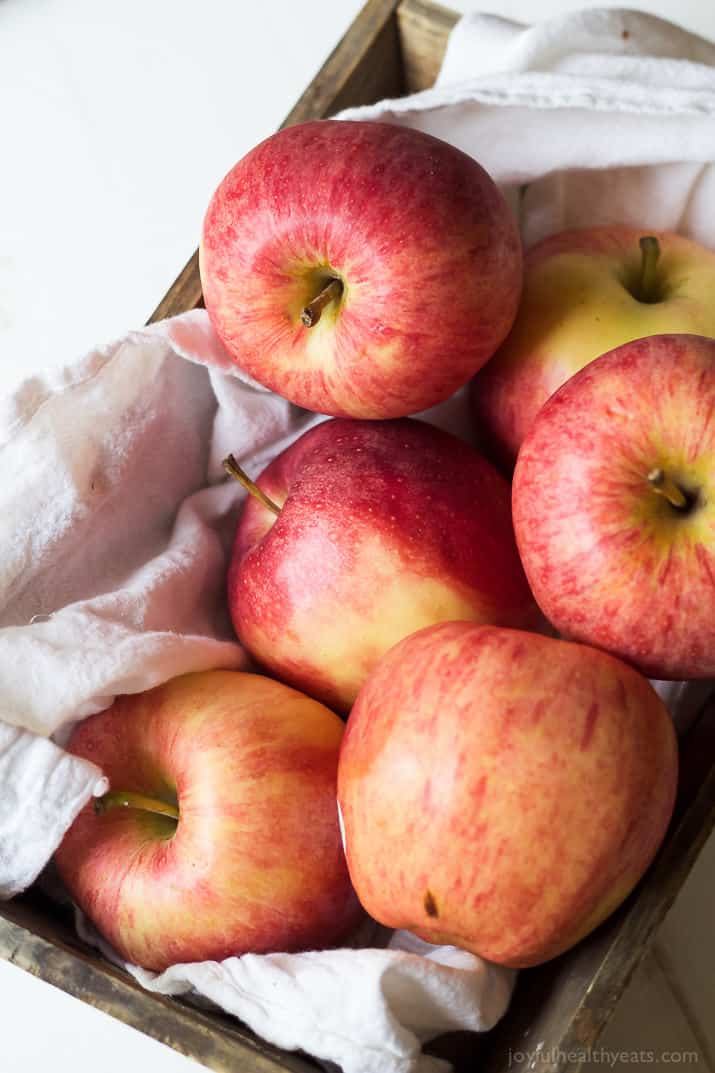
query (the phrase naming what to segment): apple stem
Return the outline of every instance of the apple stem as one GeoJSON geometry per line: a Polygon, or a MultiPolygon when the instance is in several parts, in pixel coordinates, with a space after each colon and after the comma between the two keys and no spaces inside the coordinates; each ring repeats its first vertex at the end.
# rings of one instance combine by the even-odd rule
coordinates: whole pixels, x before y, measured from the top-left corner
{"type": "Polygon", "coordinates": [[[653,492],[666,498],[671,505],[676,509],[683,510],[688,507],[688,501],[686,496],[676,483],[669,477],[665,473],[662,469],[656,468],[649,473],[647,478],[650,483],[653,492]]]}
{"type": "Polygon", "coordinates": [[[309,328],[317,324],[325,307],[334,299],[339,299],[343,290],[343,284],[341,280],[337,278],[332,278],[309,304],[304,307],[301,314],[301,320],[304,326],[309,328]]]}
{"type": "Polygon", "coordinates": [[[271,511],[276,515],[280,514],[281,508],[271,500],[245,472],[237,463],[234,456],[232,454],[223,460],[223,467],[230,476],[236,480],[253,496],[265,507],[271,511]]]}
{"type": "Polygon", "coordinates": [[[129,791],[111,791],[94,800],[94,813],[100,815],[115,807],[134,808],[169,817],[178,820],[179,816],[179,810],[175,805],[137,793],[129,791]]]}
{"type": "Polygon", "coordinates": [[[639,241],[641,253],[641,270],[639,287],[638,300],[645,303],[653,303],[658,301],[657,284],[657,264],[660,254],[660,245],[658,239],[653,236],[642,236],[639,241]]]}

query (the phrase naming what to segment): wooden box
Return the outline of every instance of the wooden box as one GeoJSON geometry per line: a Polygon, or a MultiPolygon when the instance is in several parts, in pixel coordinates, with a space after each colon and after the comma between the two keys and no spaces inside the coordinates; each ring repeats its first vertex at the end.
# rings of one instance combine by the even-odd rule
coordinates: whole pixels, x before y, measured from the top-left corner
{"type": "MultiPolygon", "coordinates": [[[[492,1032],[482,1036],[456,1032],[429,1045],[429,1051],[451,1058],[458,1070],[488,1073],[527,1070],[530,1056],[521,1053],[539,1048],[538,1073],[579,1068],[583,1052],[596,1042],[656,930],[684,882],[715,821],[715,703],[703,710],[681,740],[682,772],[678,803],[667,839],[648,874],[620,910],[576,948],[543,967],[522,972],[508,1014],[492,1032]]],[[[151,995],[77,939],[70,916],[35,889],[0,907],[0,956],[221,1073],[249,1070],[258,1073],[316,1070],[316,1064],[305,1056],[283,1052],[261,1041],[231,1017],[199,1011],[180,1001],[151,995]]],[[[450,31],[458,17],[444,8],[421,0],[370,0],[286,119],[285,125],[328,116],[348,106],[360,105],[430,87],[437,75],[450,31]]],[[[158,320],[202,304],[197,257],[193,256],[150,318],[158,320]]]]}

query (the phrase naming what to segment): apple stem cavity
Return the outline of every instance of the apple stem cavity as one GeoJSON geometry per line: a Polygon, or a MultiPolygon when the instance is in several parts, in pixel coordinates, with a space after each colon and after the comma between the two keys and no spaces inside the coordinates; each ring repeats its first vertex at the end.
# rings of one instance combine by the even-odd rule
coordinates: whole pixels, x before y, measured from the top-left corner
{"type": "Polygon", "coordinates": [[[177,806],[164,801],[148,797],[142,794],[130,791],[110,791],[94,800],[94,811],[96,815],[101,815],[113,808],[118,807],[137,809],[165,816],[178,821],[179,817],[179,810],[177,806]]]}
{"type": "Polygon", "coordinates": [[[641,264],[637,298],[642,303],[652,304],[660,301],[660,295],[658,289],[657,265],[660,255],[660,245],[658,239],[654,236],[642,236],[639,241],[641,253],[641,264]]]}
{"type": "Polygon", "coordinates": [[[333,300],[339,300],[343,290],[343,282],[337,278],[332,278],[309,304],[304,307],[301,313],[301,321],[304,326],[310,328],[317,324],[326,306],[333,300]]]}
{"type": "Polygon", "coordinates": [[[281,513],[281,508],[268,497],[237,463],[234,456],[231,453],[222,463],[225,470],[230,476],[236,480],[255,498],[265,507],[271,511],[277,516],[281,513]]]}
{"type": "Polygon", "coordinates": [[[664,497],[670,503],[672,507],[680,511],[686,510],[689,506],[689,502],[687,497],[680,487],[669,477],[665,473],[662,469],[655,468],[648,475],[648,480],[654,493],[664,497]]]}

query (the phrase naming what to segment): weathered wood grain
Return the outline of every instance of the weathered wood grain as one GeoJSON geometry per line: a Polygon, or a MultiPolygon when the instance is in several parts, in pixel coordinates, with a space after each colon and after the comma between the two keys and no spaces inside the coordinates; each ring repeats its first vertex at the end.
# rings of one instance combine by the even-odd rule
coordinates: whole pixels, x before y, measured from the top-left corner
{"type": "Polygon", "coordinates": [[[411,93],[429,88],[434,84],[441,66],[450,33],[458,19],[458,15],[444,7],[421,0],[402,0],[397,10],[397,20],[404,75],[405,91],[411,93]]]}
{"type": "Polygon", "coordinates": [[[191,257],[149,318],[147,323],[153,323],[192,309],[203,307],[203,301],[201,283],[199,271],[199,257],[197,248],[191,257]]]}
{"type": "Polygon", "coordinates": [[[21,968],[201,1063],[216,1073],[236,1073],[239,1069],[248,1073],[315,1073],[316,1065],[308,1058],[278,1050],[256,1037],[233,1018],[199,1010],[183,1002],[146,992],[127,974],[102,959],[96,952],[79,941],[70,922],[54,904],[40,894],[34,892],[2,907],[0,922],[0,956],[21,968]]]}

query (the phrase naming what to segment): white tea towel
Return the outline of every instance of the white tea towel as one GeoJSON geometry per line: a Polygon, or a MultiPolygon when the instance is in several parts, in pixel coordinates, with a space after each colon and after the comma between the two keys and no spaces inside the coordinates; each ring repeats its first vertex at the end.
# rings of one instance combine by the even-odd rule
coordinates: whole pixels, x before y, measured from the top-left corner
{"type": "Polygon", "coordinates": [[[346,111],[343,118],[383,120],[407,125],[444,138],[478,159],[507,194],[518,215],[526,245],[565,228],[621,223],[653,229],[672,229],[715,248],[715,45],[656,17],[630,10],[600,9],[568,13],[528,28],[494,15],[466,14],[454,29],[436,87],[410,97],[346,111]]]}
{"type": "MultiPolygon", "coordinates": [[[[130,335],[62,372],[29,380],[0,410],[0,549],[0,677],[5,724],[61,739],[73,721],[107,705],[117,692],[136,692],[189,669],[243,666],[244,655],[232,636],[223,597],[226,560],[242,490],[222,477],[221,458],[231,450],[252,474],[320,416],[305,413],[254,384],[230,366],[202,311],[130,335]]],[[[662,22],[633,12],[581,12],[529,29],[491,17],[467,17],[456,27],[438,87],[404,102],[391,102],[347,115],[412,124],[455,143],[482,161],[513,200],[527,242],[565,226],[623,222],[651,228],[672,227],[714,246],[715,52],[709,45],[662,22]]],[[[442,948],[438,951],[354,950],[232,959],[222,964],[176,966],[157,979],[133,969],[147,986],[177,994],[190,987],[244,1018],[269,1039],[342,1063],[346,1073],[414,1073],[439,1068],[436,1060],[419,1056],[419,1041],[447,1027],[489,1027],[506,1007],[513,975],[467,955],[442,948]]],[[[0,859],[11,863],[3,881],[7,891],[22,887],[52,852],[31,821],[12,812],[0,781],[0,859]],[[10,848],[20,837],[25,851],[14,875],[10,848]]],[[[464,433],[469,418],[462,393],[427,415],[429,420],[464,433]]],[[[704,686],[663,685],[674,715],[692,709],[704,686]]],[[[81,784],[85,800],[94,786],[75,758],[65,757],[60,795],[81,784]]],[[[41,809],[50,762],[33,775],[35,801],[41,809]]]]}
{"type": "MultiPolygon", "coordinates": [[[[438,1073],[449,1068],[447,1062],[421,1053],[421,1043],[451,1030],[486,1031],[498,1021],[508,1004],[517,973],[491,964],[455,947],[434,947],[405,932],[395,932],[386,948],[345,948],[338,950],[292,954],[246,955],[215,962],[176,965],[159,975],[131,965],[125,967],[144,988],[163,994],[204,998],[240,1019],[261,1037],[284,1049],[301,1050],[340,1066],[347,1073],[438,1073]]],[[[79,936],[102,951],[110,961],[123,964],[80,911],[75,910],[79,936]]],[[[354,945],[361,945],[382,930],[372,927],[354,945]]]]}
{"type": "MultiPolygon", "coordinates": [[[[227,560],[243,488],[226,478],[220,462],[231,451],[254,474],[302,431],[324,418],[302,411],[244,377],[225,373],[226,357],[203,310],[131,334],[47,379],[37,376],[6,402],[0,432],[0,462],[13,477],[0,492],[0,546],[8,549],[0,567],[0,671],[5,735],[35,741],[34,764],[22,766],[24,809],[17,810],[13,782],[0,779],[0,879],[8,896],[28,885],[47,861],[80,807],[98,787],[99,771],[19,726],[64,740],[75,720],[107,706],[116,693],[138,692],[187,670],[243,666],[245,657],[232,632],[223,595],[227,560]]],[[[127,966],[146,987],[172,995],[192,991],[240,1017],[266,1039],[342,1064],[346,1073],[428,1073],[445,1065],[421,1054],[421,1041],[452,1028],[488,1029],[508,1005],[514,974],[461,951],[424,946],[429,955],[399,949],[322,951],[296,955],[253,956],[175,967],[160,976],[127,966]]],[[[429,413],[435,423],[463,429],[468,425],[464,392],[429,413]]]]}
{"type": "MultiPolygon", "coordinates": [[[[143,690],[183,670],[240,666],[243,658],[226,621],[221,618],[226,553],[217,528],[221,517],[231,506],[222,489],[212,498],[203,493],[216,402],[207,370],[178,358],[161,332],[132,333],[116,344],[98,349],[73,367],[25,382],[0,412],[0,457],[4,476],[0,491],[0,670],[3,720],[47,736],[67,722],[105,707],[116,693],[143,690]]],[[[235,443],[239,453],[244,446],[238,426],[235,443]]]]}
{"type": "Polygon", "coordinates": [[[11,898],[31,884],[59,845],[65,832],[90,798],[106,792],[109,784],[95,764],[69,755],[49,740],[0,722],[0,899],[11,898]]]}

